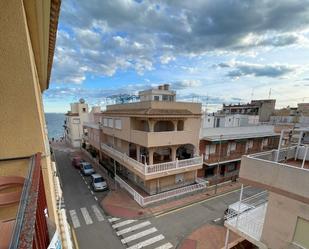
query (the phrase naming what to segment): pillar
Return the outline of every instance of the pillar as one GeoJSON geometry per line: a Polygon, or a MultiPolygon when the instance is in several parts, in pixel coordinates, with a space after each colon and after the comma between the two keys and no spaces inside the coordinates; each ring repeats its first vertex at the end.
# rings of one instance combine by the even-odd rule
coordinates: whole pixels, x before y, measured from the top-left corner
{"type": "Polygon", "coordinates": [[[173,122],[174,126],[174,131],[177,131],[177,125],[178,121],[176,120],[171,121],[173,122]]]}
{"type": "Polygon", "coordinates": [[[154,128],[155,122],[152,120],[148,120],[149,130],[150,132],[154,132],[154,128]]]}
{"type": "Polygon", "coordinates": [[[148,151],[149,161],[149,165],[152,165],[153,163],[153,159],[154,149],[153,148],[149,148],[148,151]]]}
{"type": "Polygon", "coordinates": [[[140,150],[140,146],[138,145],[136,145],[136,159],[139,163],[141,161],[140,150]]]}
{"type": "Polygon", "coordinates": [[[177,147],[174,146],[171,148],[172,152],[172,161],[175,161],[176,159],[177,147]]]}

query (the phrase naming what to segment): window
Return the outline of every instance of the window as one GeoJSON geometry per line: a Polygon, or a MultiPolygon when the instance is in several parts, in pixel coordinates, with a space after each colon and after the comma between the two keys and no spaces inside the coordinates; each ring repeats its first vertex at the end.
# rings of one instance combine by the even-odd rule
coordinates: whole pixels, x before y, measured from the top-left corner
{"type": "Polygon", "coordinates": [[[309,230],[309,221],[299,217],[298,216],[295,228],[293,240],[293,244],[295,244],[302,247],[303,248],[309,248],[309,242],[308,238],[309,230]]]}
{"type": "Polygon", "coordinates": [[[107,118],[103,118],[103,126],[107,127],[108,125],[108,119],[107,118]]]}
{"type": "Polygon", "coordinates": [[[163,101],[168,101],[169,100],[169,96],[167,95],[163,95],[162,98],[163,101]]]}
{"type": "Polygon", "coordinates": [[[86,108],[82,108],[82,111],[85,112],[86,112],[86,108]]]}
{"type": "Polygon", "coordinates": [[[210,118],[208,118],[208,122],[210,122],[210,118]]]}
{"type": "Polygon", "coordinates": [[[115,119],[115,128],[118,129],[122,129],[122,120],[120,119],[115,119]]]}
{"type": "Polygon", "coordinates": [[[112,118],[108,118],[108,127],[113,128],[113,119],[112,118]]]}
{"type": "Polygon", "coordinates": [[[235,151],[236,149],[236,142],[232,142],[231,144],[230,142],[230,151],[235,151]]]}
{"type": "Polygon", "coordinates": [[[159,101],[160,97],[159,99],[159,96],[154,96],[154,100],[157,101],[159,101]]]}

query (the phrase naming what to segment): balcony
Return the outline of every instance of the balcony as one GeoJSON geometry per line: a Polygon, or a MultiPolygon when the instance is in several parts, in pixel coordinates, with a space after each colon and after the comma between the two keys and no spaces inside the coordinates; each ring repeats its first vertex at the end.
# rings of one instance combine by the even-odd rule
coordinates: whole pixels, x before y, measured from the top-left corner
{"type": "Polygon", "coordinates": [[[131,142],[146,147],[153,147],[169,145],[187,144],[188,142],[192,140],[192,134],[194,134],[190,131],[172,131],[154,132],[150,132],[135,130],[131,130],[131,142]]]}
{"type": "Polygon", "coordinates": [[[260,193],[243,200],[235,203],[229,206],[228,212],[225,217],[225,226],[229,229],[243,237],[260,248],[265,248],[264,244],[260,242],[267,208],[268,200],[268,194],[266,190],[260,193]]]}
{"type": "Polygon", "coordinates": [[[144,179],[147,180],[168,175],[181,173],[185,171],[194,170],[202,168],[203,161],[202,157],[196,157],[188,159],[155,164],[149,165],[139,162],[125,154],[101,142],[101,149],[107,154],[115,160],[132,170],[144,179]]]}
{"type": "Polygon", "coordinates": [[[2,160],[0,162],[0,229],[5,235],[1,241],[0,248],[10,248],[14,249],[23,248],[47,248],[49,244],[49,240],[48,229],[46,219],[46,213],[47,207],[41,167],[40,155],[38,154],[29,158],[2,160]]]}

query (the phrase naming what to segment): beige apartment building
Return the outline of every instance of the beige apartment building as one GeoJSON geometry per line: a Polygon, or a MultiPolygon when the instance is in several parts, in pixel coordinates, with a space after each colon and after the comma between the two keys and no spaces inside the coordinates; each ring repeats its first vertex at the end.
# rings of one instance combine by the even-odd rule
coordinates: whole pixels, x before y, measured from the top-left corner
{"type": "MultiPolygon", "coordinates": [[[[241,190],[240,201],[234,205],[237,208],[233,210],[230,209],[226,217],[225,225],[228,229],[225,249],[229,247],[228,238],[229,230],[233,231],[259,248],[284,249],[300,249],[309,248],[309,160],[309,149],[308,144],[303,144],[302,140],[303,136],[299,136],[298,144],[282,149],[242,157],[240,173],[240,181],[245,184],[265,190],[256,195],[243,200],[241,190]]],[[[309,129],[307,128],[299,132],[302,134],[309,133],[309,129]]]]}
{"type": "Polygon", "coordinates": [[[106,111],[96,115],[96,123],[86,125],[88,133],[88,142],[97,152],[103,165],[112,171],[116,168],[117,179],[122,182],[123,181],[140,194],[144,196],[160,194],[160,193],[189,186],[195,186],[197,184],[197,170],[202,168],[202,157],[199,156],[199,133],[201,122],[201,104],[195,103],[180,102],[176,101],[176,92],[169,89],[169,85],[164,85],[157,88],[139,92],[140,102],[110,105],[106,107],[106,111]]]}
{"type": "Polygon", "coordinates": [[[49,245],[54,248],[55,244],[50,244],[52,239],[62,244],[62,248],[72,248],[70,233],[64,210],[55,206],[61,197],[61,190],[54,163],[52,162],[50,153],[42,101],[42,92],[48,88],[53,59],[60,6],[60,0],[50,0],[46,1],[32,0],[25,1],[17,0],[0,1],[0,28],[1,32],[0,41],[0,107],[1,111],[0,126],[0,229],[0,248],[47,248],[49,245]]]}

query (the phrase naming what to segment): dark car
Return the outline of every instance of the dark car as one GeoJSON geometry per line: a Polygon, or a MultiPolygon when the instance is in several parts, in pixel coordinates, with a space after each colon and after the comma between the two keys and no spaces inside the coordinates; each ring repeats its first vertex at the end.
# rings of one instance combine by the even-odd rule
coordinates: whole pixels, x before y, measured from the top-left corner
{"type": "Polygon", "coordinates": [[[82,161],[83,163],[84,161],[80,158],[82,157],[76,156],[74,158],[73,156],[72,162],[72,166],[73,166],[78,169],[80,169],[82,161]]]}

